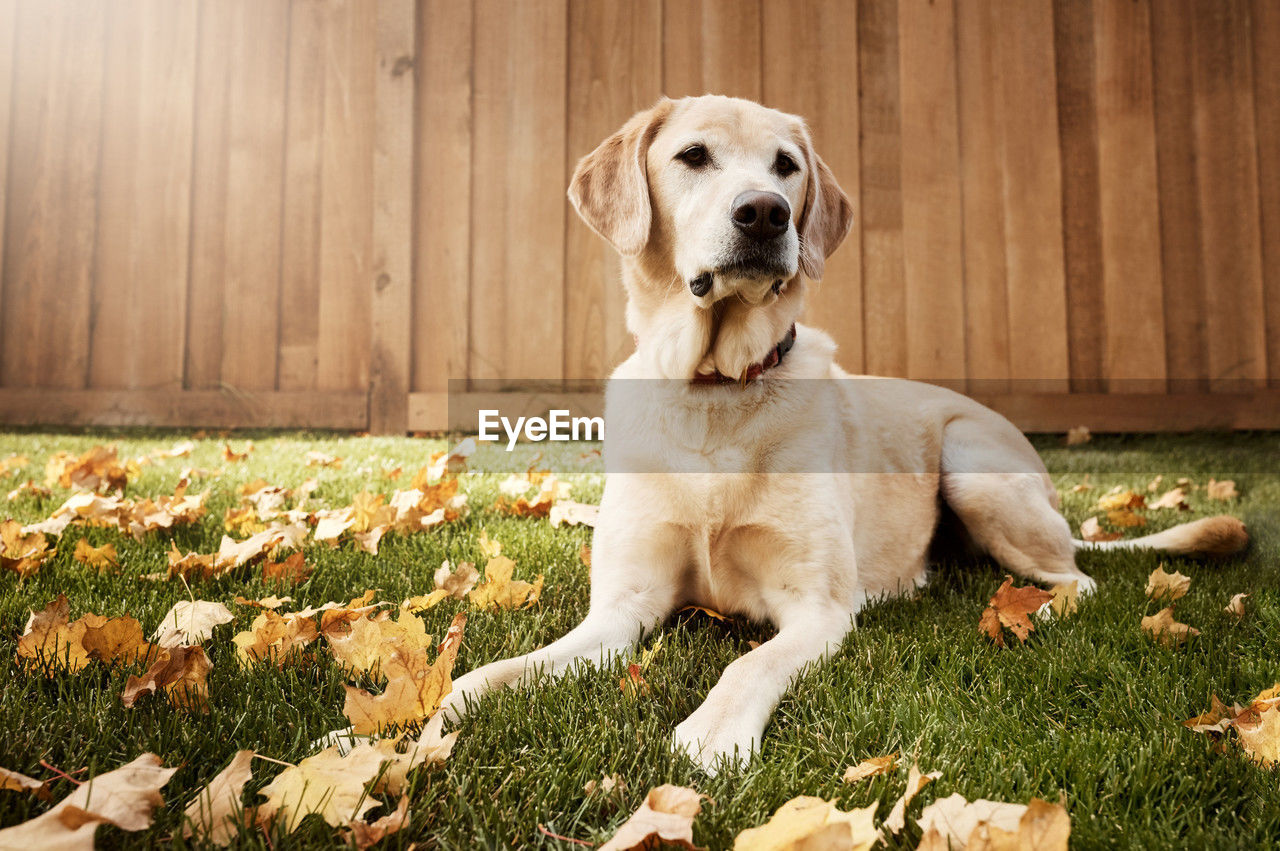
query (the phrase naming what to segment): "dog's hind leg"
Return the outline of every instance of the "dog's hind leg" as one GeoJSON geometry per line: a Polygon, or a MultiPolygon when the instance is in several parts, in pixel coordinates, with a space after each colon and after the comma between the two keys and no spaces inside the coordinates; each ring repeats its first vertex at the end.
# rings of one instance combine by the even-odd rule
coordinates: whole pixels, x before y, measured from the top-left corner
{"type": "Polygon", "coordinates": [[[1096,583],[1075,566],[1075,549],[1068,523],[1057,509],[1058,496],[1040,459],[1024,436],[1008,421],[986,410],[982,417],[956,419],[946,426],[943,439],[941,488],[943,499],[960,520],[974,543],[1012,573],[1048,585],[1077,581],[1080,593],[1091,593],[1096,583]]]}

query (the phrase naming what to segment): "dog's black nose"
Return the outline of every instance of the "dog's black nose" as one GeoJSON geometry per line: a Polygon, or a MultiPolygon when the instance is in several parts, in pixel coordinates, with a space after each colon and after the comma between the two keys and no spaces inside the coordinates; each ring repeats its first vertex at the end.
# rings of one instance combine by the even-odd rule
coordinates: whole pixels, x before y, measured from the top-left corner
{"type": "Polygon", "coordinates": [[[787,200],[776,192],[746,191],[737,196],[733,202],[732,218],[735,226],[753,241],[764,241],[776,237],[785,232],[789,223],[791,212],[787,200]]]}

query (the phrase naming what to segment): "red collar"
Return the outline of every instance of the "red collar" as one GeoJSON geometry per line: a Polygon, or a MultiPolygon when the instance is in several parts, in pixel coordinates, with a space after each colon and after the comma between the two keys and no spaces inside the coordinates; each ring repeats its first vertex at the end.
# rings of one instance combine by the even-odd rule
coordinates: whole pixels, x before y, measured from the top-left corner
{"type": "Polygon", "coordinates": [[[744,383],[748,382],[760,377],[764,372],[779,365],[785,356],[793,348],[796,337],[796,327],[793,323],[787,333],[767,354],[762,361],[755,363],[748,367],[744,378],[740,379],[724,375],[717,370],[710,374],[699,373],[694,376],[691,383],[696,384],[714,384],[718,385],[744,383]]]}

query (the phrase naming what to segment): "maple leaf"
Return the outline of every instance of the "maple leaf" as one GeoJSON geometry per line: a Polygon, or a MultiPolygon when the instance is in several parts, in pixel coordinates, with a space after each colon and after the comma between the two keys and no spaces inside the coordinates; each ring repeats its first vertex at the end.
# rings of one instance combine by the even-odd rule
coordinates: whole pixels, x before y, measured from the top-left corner
{"type": "Polygon", "coordinates": [[[89,658],[81,642],[85,626],[79,621],[74,629],[69,622],[69,603],[65,595],[60,595],[39,612],[34,610],[18,643],[17,658],[30,660],[51,676],[55,670],[62,668],[74,673],[88,664],[89,658]]]}
{"type": "Polygon", "coordinates": [[[361,744],[343,755],[339,746],[333,746],[284,770],[259,792],[268,800],[257,808],[258,823],[266,824],[282,819],[285,832],[292,832],[307,815],[318,814],[331,826],[342,826],[362,817],[369,810],[380,804],[379,800],[366,792],[366,786],[377,776],[384,759],[377,749],[367,744],[361,744]]]}
{"type": "Polygon", "coordinates": [[[428,662],[426,650],[421,648],[398,647],[381,662],[381,670],[388,680],[384,691],[379,695],[345,684],[346,696],[343,712],[351,721],[356,734],[370,734],[392,726],[399,726],[420,721],[434,714],[452,686],[451,672],[460,646],[466,621],[466,613],[459,613],[453,620],[434,662],[428,662]]]}
{"type": "Polygon", "coordinates": [[[11,490],[7,494],[7,500],[11,502],[20,498],[24,493],[29,494],[38,499],[44,499],[51,496],[51,491],[47,488],[39,486],[32,479],[28,479],[17,487],[11,490]]]}
{"type": "Polygon", "coordinates": [[[1250,595],[1246,593],[1239,593],[1234,595],[1224,609],[1225,612],[1234,616],[1238,619],[1243,618],[1245,613],[1244,600],[1250,595]]]}
{"type": "Polygon", "coordinates": [[[237,658],[242,668],[259,661],[270,661],[279,666],[283,665],[293,651],[304,648],[317,638],[318,632],[313,618],[296,614],[282,616],[270,610],[264,610],[255,619],[248,630],[236,634],[232,640],[237,648],[237,658]]]}
{"type": "Polygon", "coordinates": [[[1168,602],[1173,602],[1183,597],[1189,589],[1191,578],[1176,571],[1171,574],[1164,571],[1163,566],[1156,568],[1150,575],[1145,592],[1148,597],[1154,601],[1164,600],[1168,602]]]}
{"type": "Polygon", "coordinates": [[[1034,629],[1028,616],[1053,599],[1053,594],[1031,586],[1016,588],[1012,586],[1012,576],[1007,576],[1005,581],[990,600],[990,604],[980,619],[979,629],[995,641],[998,646],[1004,647],[1003,628],[1008,627],[1022,643],[1034,629]]]}
{"type": "Polygon", "coordinates": [[[487,558],[493,558],[499,556],[502,550],[502,546],[501,542],[490,539],[486,530],[482,528],[477,543],[483,555],[487,558]]]}
{"type": "Polygon", "coordinates": [[[710,608],[698,605],[688,605],[679,610],[677,614],[688,612],[696,614],[699,613],[719,622],[727,622],[731,619],[721,613],[710,608]]]}
{"type": "Polygon", "coordinates": [[[895,768],[898,754],[895,752],[884,756],[870,758],[862,761],[856,766],[848,766],[841,779],[848,784],[870,777],[891,772],[895,768]]]}
{"type": "Polygon", "coordinates": [[[45,801],[49,801],[51,797],[48,787],[47,782],[40,781],[21,773],[0,767],[0,790],[8,790],[22,792],[28,792],[45,801]]]}
{"type": "MultiPolygon", "coordinates": [[[[418,739],[403,745],[404,737],[376,739],[370,743],[382,753],[385,761],[383,772],[374,787],[375,792],[398,795],[406,788],[408,772],[423,765],[442,763],[448,759],[459,735],[457,731],[441,736],[439,722],[433,721],[424,724],[418,739]]],[[[354,741],[357,737],[349,732],[345,738],[354,741]]]]}
{"type": "Polygon", "coordinates": [[[220,847],[228,845],[249,822],[249,814],[241,804],[243,788],[252,775],[251,761],[256,752],[249,750],[241,750],[236,752],[230,763],[212,779],[208,785],[201,789],[184,810],[183,838],[197,837],[220,847]]]}
{"type": "Polygon", "coordinates": [[[532,606],[539,599],[543,584],[543,576],[539,575],[532,584],[524,581],[512,579],[515,563],[510,559],[499,555],[489,560],[485,568],[484,582],[469,592],[469,599],[476,608],[494,607],[509,609],[532,606]]]}
{"type": "Polygon", "coordinates": [[[1207,712],[1182,722],[1184,726],[1196,732],[1209,733],[1221,733],[1234,724],[1236,713],[1229,708],[1214,693],[1211,697],[1211,707],[1207,712]]]}
{"type": "Polygon", "coordinates": [[[230,507],[225,511],[223,525],[226,532],[236,535],[251,535],[265,530],[266,525],[259,516],[255,507],[251,505],[242,507],[230,507]]]}
{"type": "Polygon", "coordinates": [[[1233,480],[1217,481],[1211,477],[1206,487],[1206,496],[1210,499],[1222,501],[1228,501],[1233,500],[1239,496],[1233,480]]]}
{"type": "Polygon", "coordinates": [[[1138,508],[1145,508],[1145,496],[1130,490],[1123,490],[1117,488],[1098,499],[1097,510],[1110,511],[1138,508]]]}
{"type": "Polygon", "coordinates": [[[803,796],[794,798],[781,806],[764,825],[743,831],[736,837],[733,847],[734,851],[780,851],[784,849],[838,849],[850,851],[865,851],[880,841],[880,833],[873,825],[876,803],[864,809],[842,811],[833,803],[817,797],[803,796]]]}
{"type": "Polygon", "coordinates": [[[317,450],[312,450],[305,453],[305,465],[308,467],[329,467],[337,469],[341,469],[343,462],[343,458],[334,456],[317,450]]]}
{"type": "Polygon", "coordinates": [[[363,490],[355,496],[351,505],[353,522],[351,527],[356,533],[367,532],[378,526],[389,526],[395,519],[396,511],[385,503],[385,497],[380,494],[373,494],[363,490]]]}
{"type": "Polygon", "coordinates": [[[373,822],[355,821],[350,822],[344,834],[347,840],[358,849],[366,849],[379,842],[387,836],[397,832],[409,823],[408,796],[402,796],[396,809],[373,822]]]}
{"type": "Polygon", "coordinates": [[[532,501],[522,496],[512,502],[500,496],[494,504],[494,510],[517,517],[534,518],[540,518],[549,517],[554,500],[547,492],[543,491],[538,493],[532,501]]]}
{"type": "Polygon", "coordinates": [[[140,623],[132,616],[123,616],[110,619],[91,613],[82,616],[79,622],[86,624],[80,642],[90,658],[101,661],[111,666],[126,664],[149,657],[153,650],[152,646],[145,640],[140,623]]]}
{"type": "Polygon", "coordinates": [[[100,547],[93,547],[86,539],[80,538],[72,555],[75,560],[102,571],[119,566],[116,548],[113,543],[108,543],[100,547]]]}
{"type": "Polygon", "coordinates": [[[1054,585],[1049,592],[1054,596],[1050,603],[1051,610],[1058,618],[1065,618],[1075,613],[1078,609],[1079,585],[1078,580],[1072,580],[1071,582],[1054,585]]]}
{"type": "Polygon", "coordinates": [[[446,598],[463,599],[474,587],[479,578],[479,574],[471,562],[461,562],[455,570],[446,559],[432,577],[436,588],[428,594],[411,597],[402,602],[401,606],[416,613],[431,608],[446,598]]]}
{"type": "Polygon", "coordinates": [[[240,595],[236,595],[233,602],[240,605],[250,606],[256,608],[262,608],[275,610],[279,608],[285,603],[293,601],[293,597],[280,597],[272,595],[255,600],[248,599],[240,595]]]}
{"type": "Polygon", "coordinates": [[[599,851],[630,851],[634,849],[648,849],[664,843],[690,849],[699,849],[692,841],[692,822],[700,812],[702,795],[690,788],[666,784],[650,790],[642,804],[599,851]]]}
{"type": "Polygon", "coordinates": [[[125,831],[136,832],[151,826],[153,810],[164,802],[160,790],[177,770],[163,768],[159,757],[147,752],[121,767],[90,779],[45,813],[35,818],[0,831],[0,848],[57,849],[61,851],[93,851],[96,828],[103,823],[113,825],[125,831]]]}
{"type": "Polygon", "coordinates": [[[153,636],[163,646],[172,646],[176,644],[199,644],[211,637],[213,628],[218,625],[229,623],[233,620],[233,615],[222,603],[199,600],[177,602],[162,619],[153,636]]]}
{"type": "Polygon", "coordinates": [[[885,829],[894,834],[899,833],[905,826],[905,812],[912,799],[929,783],[941,776],[941,771],[936,771],[925,774],[920,772],[917,764],[913,761],[909,773],[906,787],[903,794],[895,804],[883,825],[885,829]]]}
{"type": "Polygon", "coordinates": [[[223,450],[223,456],[226,461],[231,462],[240,462],[246,459],[254,450],[254,445],[252,441],[248,441],[243,452],[238,453],[232,449],[229,443],[224,443],[223,450]]]}
{"type": "Polygon", "coordinates": [[[427,650],[431,645],[431,638],[425,631],[424,622],[408,611],[402,610],[398,621],[391,621],[385,612],[376,619],[360,618],[352,622],[349,633],[339,636],[328,636],[330,648],[336,660],[348,668],[360,673],[368,673],[379,667],[382,661],[389,658],[398,650],[413,652],[427,650]]]}
{"type": "Polygon", "coordinates": [[[1181,488],[1174,488],[1164,493],[1158,500],[1146,507],[1153,510],[1164,509],[1174,509],[1184,511],[1190,510],[1190,506],[1186,500],[1186,492],[1181,488]]]}
{"type": "Polygon", "coordinates": [[[40,566],[56,553],[48,545],[47,537],[41,532],[26,533],[21,524],[13,520],[6,520],[0,526],[0,568],[10,570],[22,577],[30,576],[39,570],[40,566]]]}
{"type": "Polygon", "coordinates": [[[185,578],[208,578],[213,576],[217,571],[214,554],[203,555],[192,552],[184,556],[178,549],[175,543],[171,541],[171,546],[168,556],[168,577],[181,576],[185,578]]]}
{"type": "Polygon", "coordinates": [[[1273,705],[1258,713],[1257,723],[1243,724],[1237,720],[1236,728],[1239,741],[1243,750],[1250,759],[1266,767],[1270,767],[1280,760],[1280,707],[1273,705]]]}
{"type": "Polygon", "coordinates": [[[925,851],[959,851],[968,847],[987,851],[1025,849],[1029,851],[1068,851],[1071,821],[1063,806],[1034,798],[1026,805],[980,800],[969,803],[958,793],[924,808],[920,821],[924,834],[918,849],[925,851]]]}
{"type": "Polygon", "coordinates": [[[209,712],[207,676],[213,665],[201,646],[175,646],[162,649],[150,667],[140,677],[129,676],[121,699],[125,707],[132,708],[139,698],[163,690],[172,704],[188,711],[205,713],[209,712]]]}
{"type": "Polygon", "coordinates": [[[272,582],[296,585],[305,582],[311,575],[314,568],[305,563],[303,552],[299,551],[292,554],[281,562],[264,561],[261,568],[263,578],[272,582]]]}
{"type": "Polygon", "coordinates": [[[58,452],[47,461],[45,486],[57,485],[65,488],[74,488],[97,492],[122,491],[126,485],[129,477],[129,471],[119,463],[116,447],[95,446],[78,457],[65,452],[58,452]]]}
{"type": "Polygon", "coordinates": [[[1141,629],[1151,637],[1168,647],[1173,647],[1183,642],[1190,636],[1196,636],[1200,634],[1199,630],[1173,620],[1173,607],[1166,607],[1154,615],[1143,617],[1141,623],[1141,629]]]}
{"type": "Polygon", "coordinates": [[[1146,525],[1146,520],[1129,509],[1119,509],[1107,512],[1107,520],[1111,525],[1124,528],[1128,528],[1141,527],[1146,525]]]}

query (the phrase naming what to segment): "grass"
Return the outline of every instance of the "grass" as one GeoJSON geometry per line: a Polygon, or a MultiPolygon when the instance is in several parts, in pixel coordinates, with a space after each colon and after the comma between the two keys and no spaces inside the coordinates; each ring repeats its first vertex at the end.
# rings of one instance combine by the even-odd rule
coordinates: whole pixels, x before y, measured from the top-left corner
{"type": "MultiPolygon", "coordinates": [[[[924,803],[953,793],[1015,802],[1063,796],[1072,818],[1074,848],[1268,847],[1280,832],[1280,786],[1275,773],[1248,762],[1232,744],[1223,754],[1179,723],[1207,708],[1210,694],[1241,702],[1280,679],[1280,595],[1277,590],[1280,435],[1105,437],[1069,450],[1050,437],[1038,440],[1074,528],[1113,483],[1141,489],[1154,475],[1234,478],[1243,496],[1228,509],[1247,521],[1256,543],[1244,559],[1206,565],[1147,553],[1081,554],[1079,564],[1099,581],[1099,591],[1069,620],[1041,624],[1025,645],[998,651],[975,627],[1004,574],[990,561],[941,564],[920,597],[871,606],[831,663],[804,676],[782,702],[765,735],[762,754],[745,773],[708,779],[667,750],[672,728],[695,708],[727,664],[769,634],[767,627],[684,615],[667,624],[646,676],[651,691],[638,699],[619,690],[624,664],[490,697],[466,723],[449,763],[417,772],[411,791],[412,824],[383,846],[575,848],[538,830],[602,843],[639,803],[648,788],[666,782],[690,785],[711,796],[694,828],[699,844],[721,849],[795,795],[823,795],[847,809],[879,802],[881,819],[905,786],[905,768],[849,787],[838,779],[846,765],[895,750],[944,775],[920,795],[924,803]],[[1147,574],[1163,561],[1194,577],[1177,615],[1203,632],[1180,650],[1155,646],[1139,630],[1147,574]],[[586,796],[584,783],[617,772],[628,785],[621,797],[586,796]],[[1232,594],[1248,591],[1247,616],[1238,622],[1221,610],[1232,594]],[[1087,475],[1096,488],[1087,494],[1068,492],[1087,475]]],[[[148,632],[188,590],[179,582],[140,579],[165,568],[169,537],[155,534],[137,543],[110,530],[70,527],[42,572],[25,580],[0,574],[0,765],[40,778],[53,777],[40,761],[68,770],[108,771],[148,750],[177,767],[152,829],[136,834],[100,827],[101,846],[144,847],[180,839],[182,806],[243,747],[295,763],[318,735],[344,725],[342,674],[323,651],[299,667],[238,669],[229,635],[253,618],[248,609],[209,642],[211,714],[193,718],[154,698],[126,710],[119,699],[128,673],[94,665],[77,674],[44,678],[15,664],[16,643],[29,612],[65,592],[73,614],[135,615],[148,632]],[[70,558],[81,534],[95,544],[116,541],[123,568],[116,574],[96,575],[70,558]]],[[[476,542],[482,527],[517,561],[517,577],[547,576],[541,603],[531,610],[472,614],[455,672],[538,647],[569,630],[586,612],[589,576],[578,555],[590,532],[491,513],[500,475],[467,475],[471,517],[421,535],[385,538],[380,555],[310,545],[305,552],[315,574],[290,592],[300,605],[347,599],[373,587],[389,602],[426,591],[441,559],[483,561],[476,542]]],[[[320,502],[337,507],[366,487],[388,493],[396,486],[378,476],[385,467],[417,468],[440,443],[423,440],[253,433],[256,450],[243,464],[224,464],[219,440],[200,440],[192,457],[147,465],[129,494],[170,493],[182,466],[220,467],[204,522],[171,535],[182,550],[215,551],[224,509],[235,503],[235,486],[254,477],[289,486],[318,474],[320,502]],[[344,457],[342,469],[307,469],[301,459],[310,448],[344,457]]],[[[11,432],[0,435],[0,457],[25,452],[32,462],[6,483],[41,475],[47,455],[113,441],[128,458],[173,445],[183,434],[101,431],[90,433],[11,432]]],[[[195,598],[227,602],[279,590],[245,572],[191,584],[195,598]]],[[[0,828],[37,816],[47,805],[22,794],[0,790],[0,828]]],[[[0,510],[27,523],[48,515],[67,495],[57,490],[46,500],[25,495],[0,510]]],[[[292,845],[341,845],[336,832],[313,817],[292,836],[292,845]]],[[[1191,515],[1150,511],[1149,530],[1218,511],[1197,492],[1191,515]]],[[[429,632],[440,636],[460,604],[449,601],[424,614],[429,632]]],[[[287,838],[250,832],[239,840],[242,847],[278,847],[287,838]]],[[[279,769],[259,761],[246,800],[279,769]]],[[[574,497],[598,499],[599,476],[584,476],[574,497]]],[[[913,848],[920,833],[913,823],[889,847],[913,848]]],[[[577,447],[549,466],[573,469],[577,447]]],[[[69,781],[53,779],[55,800],[72,790],[69,781]]]]}

